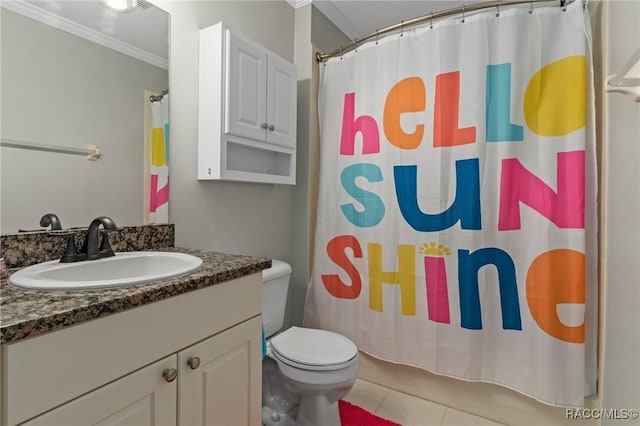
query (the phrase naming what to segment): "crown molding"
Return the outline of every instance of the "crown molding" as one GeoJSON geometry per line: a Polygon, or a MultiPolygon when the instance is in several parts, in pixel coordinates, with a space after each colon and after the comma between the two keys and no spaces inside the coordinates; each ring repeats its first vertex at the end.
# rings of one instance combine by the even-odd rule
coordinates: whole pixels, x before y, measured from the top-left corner
{"type": "Polygon", "coordinates": [[[353,40],[358,37],[363,36],[358,29],[351,21],[335,4],[335,0],[330,1],[326,0],[313,0],[312,4],[323,14],[350,39],[353,40]]]}
{"type": "Polygon", "coordinates": [[[305,6],[312,3],[312,0],[286,0],[286,1],[289,5],[295,9],[305,6]]]}
{"type": "Polygon", "coordinates": [[[82,25],[21,0],[1,0],[0,5],[1,7],[61,30],[132,57],[163,69],[168,69],[168,60],[148,52],[82,25]]]}

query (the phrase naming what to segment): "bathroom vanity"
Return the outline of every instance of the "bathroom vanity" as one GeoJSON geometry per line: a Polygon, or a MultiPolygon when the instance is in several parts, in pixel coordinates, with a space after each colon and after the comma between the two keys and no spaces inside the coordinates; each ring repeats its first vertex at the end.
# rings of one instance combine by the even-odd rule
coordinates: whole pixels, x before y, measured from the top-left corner
{"type": "Polygon", "coordinates": [[[213,424],[260,425],[261,393],[261,341],[262,271],[271,265],[268,259],[173,248],[165,250],[187,253],[201,258],[204,262],[200,269],[186,276],[127,288],[77,291],[34,291],[17,289],[2,280],[1,360],[2,370],[1,425],[67,425],[96,423],[150,425],[182,425],[213,424]]]}

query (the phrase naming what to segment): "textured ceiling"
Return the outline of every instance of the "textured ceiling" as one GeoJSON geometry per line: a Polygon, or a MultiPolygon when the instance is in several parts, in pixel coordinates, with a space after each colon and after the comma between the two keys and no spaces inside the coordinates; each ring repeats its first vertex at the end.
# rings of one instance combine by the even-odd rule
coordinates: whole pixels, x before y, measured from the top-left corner
{"type": "Polygon", "coordinates": [[[486,2],[488,0],[468,0],[464,1],[452,0],[419,1],[395,0],[382,1],[378,0],[312,0],[312,4],[339,28],[349,39],[361,38],[366,35],[393,24],[413,18],[476,3],[486,2]]]}
{"type": "Polygon", "coordinates": [[[71,23],[76,23],[87,29],[142,50],[165,60],[168,60],[168,39],[169,23],[168,14],[160,9],[146,2],[139,0],[139,6],[133,11],[126,13],[118,13],[110,10],[101,5],[97,0],[9,0],[2,3],[12,3],[18,7],[23,14],[34,16],[45,16],[51,24],[58,22],[58,28],[66,28],[71,23]]]}
{"type": "MultiPolygon", "coordinates": [[[[17,0],[16,3],[26,3],[31,6],[43,9],[62,18],[77,22],[91,29],[107,35],[157,56],[167,59],[168,49],[168,15],[161,10],[143,1],[142,6],[129,13],[119,14],[106,9],[95,0],[46,0],[17,0]]],[[[412,18],[475,3],[479,3],[487,0],[311,0],[312,4],[340,29],[350,39],[360,38],[377,30],[412,18]]],[[[294,7],[309,4],[310,0],[285,0],[294,7]]]]}

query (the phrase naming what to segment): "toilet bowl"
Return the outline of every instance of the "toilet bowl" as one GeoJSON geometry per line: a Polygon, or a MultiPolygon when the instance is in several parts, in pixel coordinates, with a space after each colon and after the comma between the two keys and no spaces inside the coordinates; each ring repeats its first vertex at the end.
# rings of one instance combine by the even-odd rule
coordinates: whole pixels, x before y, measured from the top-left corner
{"type": "Polygon", "coordinates": [[[263,362],[263,425],[268,426],[276,425],[281,426],[299,425],[304,426],[337,426],[341,424],[339,414],[338,401],[349,393],[355,382],[359,368],[359,357],[357,348],[351,340],[344,336],[330,331],[297,327],[293,327],[278,333],[282,327],[285,303],[281,303],[281,295],[286,295],[291,269],[286,263],[272,260],[272,268],[263,271],[264,294],[263,305],[263,318],[267,340],[267,355],[263,362]],[[273,312],[275,302],[283,311],[273,312]]]}

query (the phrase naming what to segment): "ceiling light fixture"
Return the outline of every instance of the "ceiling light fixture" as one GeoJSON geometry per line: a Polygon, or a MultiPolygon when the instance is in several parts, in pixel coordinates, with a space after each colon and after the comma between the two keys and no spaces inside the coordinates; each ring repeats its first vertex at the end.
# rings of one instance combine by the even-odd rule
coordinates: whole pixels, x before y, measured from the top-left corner
{"type": "Polygon", "coordinates": [[[138,1],[136,0],[99,0],[103,5],[112,10],[119,12],[129,12],[133,10],[137,7],[138,1]]]}

